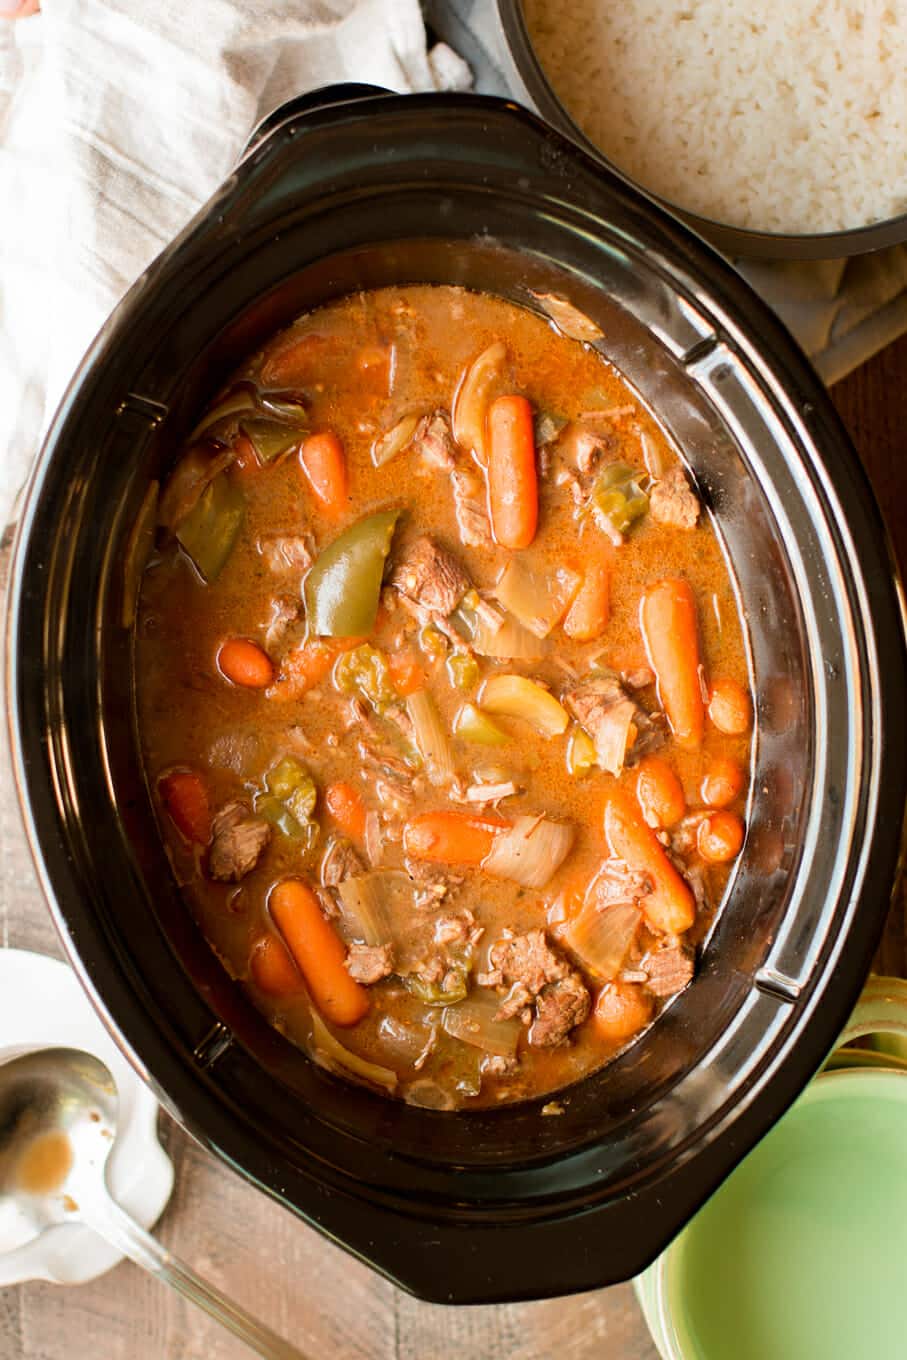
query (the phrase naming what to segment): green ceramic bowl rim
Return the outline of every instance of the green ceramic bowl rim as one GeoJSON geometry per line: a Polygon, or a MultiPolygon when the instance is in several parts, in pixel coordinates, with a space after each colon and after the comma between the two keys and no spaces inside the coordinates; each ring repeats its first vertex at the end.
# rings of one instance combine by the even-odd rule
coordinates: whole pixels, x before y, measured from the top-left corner
{"type": "MultiPolygon", "coordinates": [[[[679,1328],[680,1309],[671,1305],[672,1270],[677,1268],[678,1250],[690,1228],[689,1224],[646,1272],[649,1278],[645,1285],[637,1285],[637,1294],[642,1304],[644,1290],[648,1306],[644,1306],[647,1323],[664,1360],[713,1360],[695,1349],[683,1323],[679,1328]]],[[[875,1098],[907,1103],[907,1073],[902,1065],[888,1068],[866,1067],[823,1072],[814,1079],[779,1123],[786,1119],[792,1111],[806,1104],[852,1098],[869,1082],[875,1082],[881,1089],[875,1098]]],[[[773,1130],[766,1135],[766,1139],[772,1138],[773,1130]]],[[[721,1195],[723,1186],[714,1193],[721,1195]]]]}

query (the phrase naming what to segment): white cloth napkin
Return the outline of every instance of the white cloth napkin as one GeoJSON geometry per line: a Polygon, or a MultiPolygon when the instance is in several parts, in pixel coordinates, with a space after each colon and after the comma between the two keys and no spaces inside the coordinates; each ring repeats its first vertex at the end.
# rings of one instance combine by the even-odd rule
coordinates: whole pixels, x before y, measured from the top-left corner
{"type": "Polygon", "coordinates": [[[120,296],[228,173],[256,122],[287,98],[323,84],[351,79],[402,91],[468,88],[470,68],[443,43],[428,51],[419,0],[177,0],[44,0],[40,16],[0,26],[0,529],[15,512],[15,500],[50,418],[85,349],[120,296]]]}

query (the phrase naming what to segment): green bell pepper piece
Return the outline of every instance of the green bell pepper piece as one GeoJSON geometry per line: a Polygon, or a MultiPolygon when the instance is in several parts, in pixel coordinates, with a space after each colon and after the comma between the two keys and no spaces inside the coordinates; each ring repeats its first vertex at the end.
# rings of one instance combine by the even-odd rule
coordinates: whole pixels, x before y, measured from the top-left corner
{"type": "Polygon", "coordinates": [[[368,636],[373,630],[377,613],[384,569],[399,512],[388,511],[371,515],[350,526],[321,553],[305,579],[304,590],[309,630],[313,635],[335,637],[368,636]]]}
{"type": "Polygon", "coordinates": [[[245,499],[242,492],[225,471],[220,474],[206,487],[193,508],[176,529],[176,537],[206,582],[210,583],[216,579],[230,555],[241,530],[245,507],[245,499]]]}
{"type": "Polygon", "coordinates": [[[597,477],[590,498],[590,503],[593,513],[619,534],[625,534],[634,522],[647,512],[649,505],[649,497],[643,486],[645,474],[625,463],[619,461],[607,465],[597,477]]]}
{"type": "Polygon", "coordinates": [[[257,416],[241,421],[240,428],[253,445],[260,462],[268,464],[301,443],[307,433],[306,429],[289,427],[277,420],[266,417],[257,416]]]}
{"type": "Polygon", "coordinates": [[[333,675],[335,686],[341,693],[360,696],[372,705],[379,714],[400,700],[390,681],[387,659],[384,653],[366,643],[340,656],[335,665],[333,675]]]}

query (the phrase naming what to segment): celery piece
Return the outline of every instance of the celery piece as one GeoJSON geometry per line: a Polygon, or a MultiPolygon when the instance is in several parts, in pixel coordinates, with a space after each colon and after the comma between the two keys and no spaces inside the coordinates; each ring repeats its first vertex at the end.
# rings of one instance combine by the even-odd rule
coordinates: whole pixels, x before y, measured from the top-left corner
{"type": "Polygon", "coordinates": [[[480,667],[475,658],[467,652],[461,651],[454,651],[447,660],[446,667],[449,680],[452,686],[461,690],[466,691],[474,689],[480,679],[480,667]]]}
{"type": "Polygon", "coordinates": [[[366,643],[341,655],[335,665],[333,675],[335,688],[342,693],[360,696],[380,712],[399,702],[399,697],[390,680],[387,658],[383,652],[366,643]]]}
{"type": "Polygon", "coordinates": [[[177,539],[205,581],[209,583],[216,579],[230,555],[241,530],[245,507],[245,499],[241,490],[230,478],[227,472],[222,472],[206,487],[191,510],[179,524],[176,530],[177,539]]]}
{"type": "Polygon", "coordinates": [[[606,532],[622,535],[628,531],[633,523],[648,511],[649,498],[643,484],[648,480],[645,474],[626,463],[616,461],[605,466],[597,477],[590,496],[590,506],[595,516],[606,532]]]}
{"type": "Polygon", "coordinates": [[[455,1004],[465,999],[468,992],[468,964],[456,962],[451,965],[441,982],[431,984],[415,974],[409,975],[403,979],[409,991],[425,1005],[443,1007],[455,1004]]]}
{"type": "Polygon", "coordinates": [[[311,779],[306,767],[293,756],[285,756],[265,774],[265,782],[269,790],[279,799],[286,800],[305,779],[311,779]]]}

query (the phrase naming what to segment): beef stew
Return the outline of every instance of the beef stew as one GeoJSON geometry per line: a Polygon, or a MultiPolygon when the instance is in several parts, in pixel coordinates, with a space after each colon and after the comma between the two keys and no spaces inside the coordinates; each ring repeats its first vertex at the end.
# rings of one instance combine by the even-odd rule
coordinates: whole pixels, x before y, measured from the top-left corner
{"type": "Polygon", "coordinates": [[[642,1032],[694,975],[695,957],[743,843],[752,722],[745,651],[732,580],[708,514],[663,430],[599,351],[600,335],[561,299],[537,299],[546,316],[458,288],[413,286],[356,294],[306,315],[247,362],[199,420],[159,498],[151,492],[130,541],[125,610],[136,615],[139,722],[145,765],[167,849],[190,910],[226,968],[274,1024],[328,1068],[419,1105],[467,1109],[554,1092],[601,1066],[642,1032]]]}

